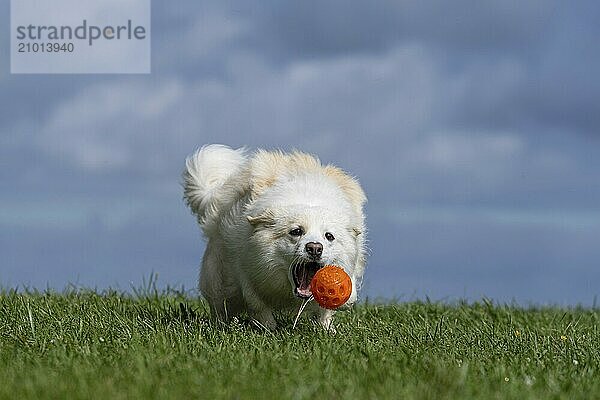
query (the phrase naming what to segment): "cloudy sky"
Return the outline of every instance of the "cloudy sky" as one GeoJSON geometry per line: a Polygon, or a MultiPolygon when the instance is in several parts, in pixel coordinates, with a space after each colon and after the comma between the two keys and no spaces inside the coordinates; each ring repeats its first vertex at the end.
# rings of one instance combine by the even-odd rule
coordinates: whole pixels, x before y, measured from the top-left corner
{"type": "Polygon", "coordinates": [[[0,6],[0,90],[0,287],[64,288],[70,285],[128,290],[156,272],[159,284],[194,290],[203,246],[199,231],[181,198],[180,175],[185,157],[203,143],[222,143],[241,146],[308,150],[358,176],[367,193],[370,256],[362,298],[492,299],[523,304],[593,304],[600,291],[600,36],[600,7],[597,2],[508,1],[398,2],[321,1],[155,2],[152,11],[152,73],[148,75],[10,75],[8,1],[0,1],[0,6]]]}

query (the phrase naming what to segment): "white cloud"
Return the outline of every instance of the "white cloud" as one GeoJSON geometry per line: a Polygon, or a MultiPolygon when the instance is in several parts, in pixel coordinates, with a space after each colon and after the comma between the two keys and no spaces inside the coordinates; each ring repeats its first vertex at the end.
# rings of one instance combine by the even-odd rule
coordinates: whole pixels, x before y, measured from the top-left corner
{"type": "Polygon", "coordinates": [[[269,64],[260,57],[243,52],[228,56],[225,80],[198,76],[195,80],[157,79],[120,80],[87,88],[58,106],[44,125],[39,140],[41,148],[82,168],[94,170],[134,170],[160,182],[177,175],[185,156],[197,146],[210,142],[267,147],[296,147],[319,154],[324,161],[338,163],[377,189],[406,200],[445,198],[466,199],[492,193],[510,193],[517,185],[525,185],[523,174],[533,178],[545,175],[548,167],[557,170],[572,163],[570,154],[550,145],[531,147],[525,135],[516,130],[481,129],[453,127],[452,117],[443,111],[459,114],[475,104],[492,111],[494,105],[503,103],[522,78],[522,67],[512,61],[465,70],[448,80],[434,58],[422,46],[408,45],[380,55],[343,56],[324,60],[301,60],[280,68],[269,64]],[[449,97],[455,101],[451,106],[444,104],[449,97]],[[489,82],[490,75],[499,79],[489,82]]]}
{"type": "Polygon", "coordinates": [[[160,35],[154,35],[152,39],[156,49],[155,54],[153,68],[159,71],[172,70],[208,61],[213,61],[220,58],[227,58],[239,40],[247,35],[251,27],[249,22],[238,16],[226,13],[223,9],[211,7],[204,8],[198,13],[186,14],[176,7],[167,7],[166,13],[170,14],[168,19],[176,22],[160,35]]]}
{"type": "Polygon", "coordinates": [[[169,132],[163,132],[164,138],[153,127],[170,119],[170,112],[181,103],[183,92],[181,84],[172,80],[163,82],[158,85],[119,80],[111,83],[104,83],[85,88],[82,92],[60,104],[45,123],[37,137],[39,147],[50,154],[71,162],[80,167],[92,170],[127,168],[135,161],[137,151],[153,150],[158,151],[169,143],[169,132]]]}
{"type": "Polygon", "coordinates": [[[489,179],[502,173],[502,169],[510,169],[514,161],[522,159],[524,152],[524,142],[519,136],[500,133],[491,134],[487,133],[476,133],[469,135],[462,133],[435,133],[428,137],[422,144],[422,148],[413,150],[413,154],[419,154],[423,165],[432,169],[441,171],[479,175],[484,179],[489,179]]]}
{"type": "Polygon", "coordinates": [[[357,138],[355,146],[351,144],[345,153],[352,153],[368,135],[375,137],[375,144],[380,145],[393,134],[414,135],[414,130],[428,121],[433,85],[431,61],[417,48],[407,47],[380,57],[349,57],[325,61],[302,61],[281,69],[273,68],[257,57],[241,54],[231,58],[228,81],[200,79],[184,84],[176,79],[151,81],[145,80],[118,80],[85,88],[75,96],[58,105],[42,128],[40,144],[44,150],[86,168],[127,168],[133,162],[143,162],[144,153],[138,160],[134,154],[144,152],[163,152],[179,148],[173,141],[199,144],[211,140],[268,146],[289,145],[302,147],[307,144],[314,151],[329,153],[338,152],[340,140],[357,138]],[[330,136],[331,140],[320,141],[321,135],[330,136]]]}

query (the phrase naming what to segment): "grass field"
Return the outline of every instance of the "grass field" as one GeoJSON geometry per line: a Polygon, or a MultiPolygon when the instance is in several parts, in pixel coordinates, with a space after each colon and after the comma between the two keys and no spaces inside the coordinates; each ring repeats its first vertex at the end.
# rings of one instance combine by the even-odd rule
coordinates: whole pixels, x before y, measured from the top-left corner
{"type": "Polygon", "coordinates": [[[548,308],[532,309],[493,305],[488,302],[449,305],[417,302],[384,305],[364,304],[349,312],[337,314],[337,334],[328,334],[305,319],[292,331],[291,321],[280,321],[285,326],[274,332],[261,331],[242,322],[226,326],[209,323],[203,302],[171,294],[129,296],[117,293],[74,292],[70,293],[19,293],[5,291],[0,293],[0,398],[22,399],[33,398],[205,398],[382,399],[504,398],[517,399],[587,399],[600,398],[600,355],[599,314],[597,310],[548,308]]]}

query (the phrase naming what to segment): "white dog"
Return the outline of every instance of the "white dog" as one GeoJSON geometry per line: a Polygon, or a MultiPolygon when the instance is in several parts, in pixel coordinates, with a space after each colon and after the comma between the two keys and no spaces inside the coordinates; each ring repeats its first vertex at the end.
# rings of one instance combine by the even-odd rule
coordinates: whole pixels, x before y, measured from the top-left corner
{"type": "MultiPolygon", "coordinates": [[[[324,166],[315,157],[301,152],[287,153],[260,150],[248,156],[243,148],[235,150],[222,145],[206,145],[188,158],[183,176],[185,200],[195,215],[207,239],[200,275],[200,289],[210,306],[212,316],[223,321],[244,312],[269,329],[276,328],[273,311],[291,312],[297,311],[303,300],[311,296],[310,283],[316,271],[324,265],[333,264],[342,267],[351,278],[353,286],[348,305],[356,301],[365,266],[365,230],[363,208],[366,198],[358,182],[338,168],[330,165],[324,166]]],[[[320,308],[313,302],[306,308],[326,328],[330,327],[333,311],[320,308]]]]}

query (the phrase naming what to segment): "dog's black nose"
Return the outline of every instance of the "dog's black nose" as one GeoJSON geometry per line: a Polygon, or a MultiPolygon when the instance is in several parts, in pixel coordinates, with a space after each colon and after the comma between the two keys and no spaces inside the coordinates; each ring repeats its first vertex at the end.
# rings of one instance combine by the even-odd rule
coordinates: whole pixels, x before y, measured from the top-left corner
{"type": "Polygon", "coordinates": [[[315,258],[317,258],[321,257],[323,250],[323,246],[321,243],[317,242],[310,242],[306,243],[305,248],[306,252],[311,256],[315,258]]]}

